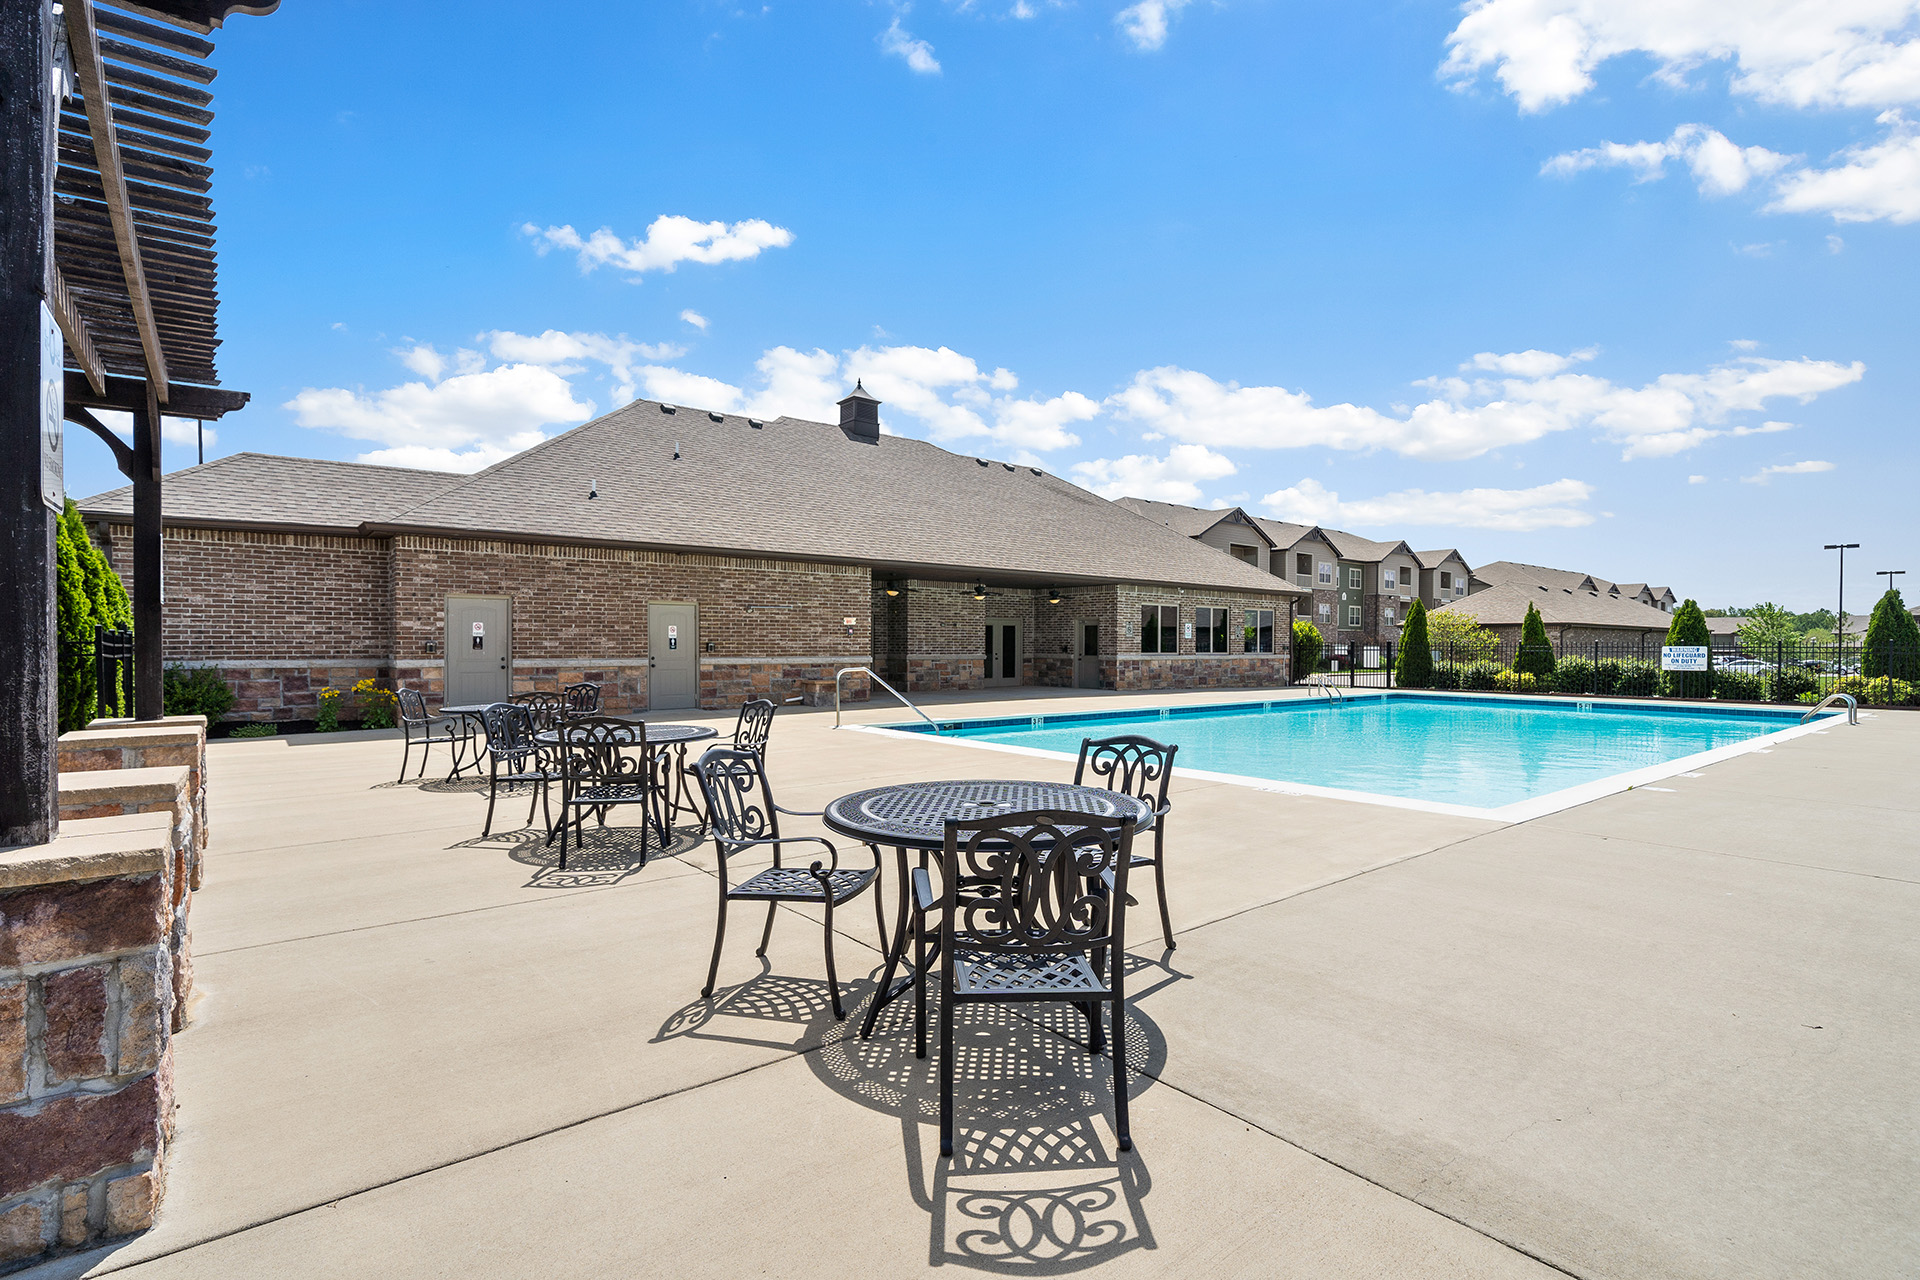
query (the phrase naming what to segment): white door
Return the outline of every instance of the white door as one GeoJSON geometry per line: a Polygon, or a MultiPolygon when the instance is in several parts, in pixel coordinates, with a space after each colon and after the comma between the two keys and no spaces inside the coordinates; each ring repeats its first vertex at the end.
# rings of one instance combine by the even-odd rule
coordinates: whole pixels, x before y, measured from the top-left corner
{"type": "Polygon", "coordinates": [[[698,615],[697,605],[690,603],[649,605],[649,627],[650,661],[648,710],[697,708],[699,704],[698,615]]]}
{"type": "Polygon", "coordinates": [[[985,625],[985,658],[984,683],[988,685],[1016,685],[1021,683],[1022,669],[1018,623],[1012,620],[1002,619],[987,619],[985,625]]]}
{"type": "Polygon", "coordinates": [[[443,701],[446,705],[486,704],[507,700],[511,694],[510,601],[508,597],[450,596],[445,599],[445,686],[443,701]]]}
{"type": "Polygon", "coordinates": [[[1081,623],[1078,628],[1078,643],[1075,662],[1075,687],[1083,689],[1097,689],[1101,687],[1101,678],[1099,654],[1099,627],[1097,623],[1081,623]]]}

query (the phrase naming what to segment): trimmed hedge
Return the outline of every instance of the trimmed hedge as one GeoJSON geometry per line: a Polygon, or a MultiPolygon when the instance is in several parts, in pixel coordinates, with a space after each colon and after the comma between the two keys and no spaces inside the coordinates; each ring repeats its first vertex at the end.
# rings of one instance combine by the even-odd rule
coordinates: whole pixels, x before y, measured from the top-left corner
{"type": "Polygon", "coordinates": [[[1806,695],[1813,694],[1818,689],[1818,677],[1813,671],[1797,666],[1785,666],[1769,674],[1768,683],[1770,700],[1781,702],[1796,701],[1806,695]]]}
{"type": "Polygon", "coordinates": [[[1766,683],[1761,675],[1743,671],[1716,670],[1711,673],[1713,696],[1718,699],[1761,701],[1766,699],[1766,683]]]}
{"type": "Polygon", "coordinates": [[[1320,659],[1324,649],[1324,640],[1316,626],[1306,619],[1295,619],[1292,625],[1292,676],[1297,680],[1318,670],[1320,659]]]}
{"type": "Polygon", "coordinates": [[[1407,688],[1424,688],[1431,684],[1433,673],[1432,649],[1430,640],[1426,609],[1422,600],[1416,596],[1406,619],[1395,663],[1395,684],[1407,688]]]}
{"type": "Polygon", "coordinates": [[[217,725],[234,704],[235,696],[216,668],[171,666],[165,669],[163,680],[164,713],[168,715],[205,715],[210,728],[217,725]]]}
{"type": "Polygon", "coordinates": [[[1565,694],[1588,694],[1594,691],[1595,664],[1587,658],[1575,656],[1560,659],[1556,665],[1549,685],[1554,691],[1565,694]]]}

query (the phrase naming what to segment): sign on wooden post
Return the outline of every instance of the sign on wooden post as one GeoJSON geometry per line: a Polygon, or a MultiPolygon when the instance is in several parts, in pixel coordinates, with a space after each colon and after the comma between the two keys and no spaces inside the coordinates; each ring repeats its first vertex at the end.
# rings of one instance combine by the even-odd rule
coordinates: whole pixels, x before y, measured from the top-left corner
{"type": "Polygon", "coordinates": [[[40,467],[42,500],[51,511],[62,512],[64,505],[63,449],[64,435],[64,340],[50,307],[43,301],[39,305],[40,323],[40,467]]]}

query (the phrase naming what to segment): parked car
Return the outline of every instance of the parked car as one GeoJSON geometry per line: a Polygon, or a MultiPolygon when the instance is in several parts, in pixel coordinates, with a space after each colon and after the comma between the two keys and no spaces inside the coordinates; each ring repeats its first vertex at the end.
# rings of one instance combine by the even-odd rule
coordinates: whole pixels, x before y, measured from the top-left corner
{"type": "Polygon", "coordinates": [[[1753,658],[1737,658],[1715,663],[1714,670],[1759,675],[1770,673],[1775,669],[1772,664],[1753,658]]]}

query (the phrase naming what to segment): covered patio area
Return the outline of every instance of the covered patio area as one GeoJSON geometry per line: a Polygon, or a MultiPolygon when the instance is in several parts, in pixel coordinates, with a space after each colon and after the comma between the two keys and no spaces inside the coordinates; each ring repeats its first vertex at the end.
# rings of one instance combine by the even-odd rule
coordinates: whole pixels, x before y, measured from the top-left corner
{"type": "MultiPolygon", "coordinates": [[[[617,831],[558,871],[534,830],[479,838],[485,785],[393,780],[401,744],[385,733],[217,741],[209,747],[212,842],[195,918],[198,1003],[175,1045],[179,1114],[166,1203],[153,1232],[35,1274],[169,1276],[900,1275],[939,1265],[1002,1273],[1296,1276],[1887,1276],[1904,1275],[1920,1247],[1910,1190],[1920,1179],[1913,1087],[1920,855],[1912,845],[1920,719],[1889,713],[1514,827],[1176,778],[1167,838],[1176,951],[1163,952],[1147,892],[1131,929],[1132,1153],[1116,1151],[1106,1063],[1086,1054],[1072,1009],[966,1010],[960,1025],[959,1154],[937,1158],[933,1061],[913,1058],[909,1000],[888,1007],[870,1043],[855,1036],[880,959],[870,910],[837,920],[849,1019],[828,1011],[817,924],[789,912],[759,962],[744,924],[728,943],[714,1000],[701,1000],[716,898],[712,846],[687,836],[645,865],[617,831]]],[[[783,709],[773,727],[767,765],[780,803],[809,811],[860,787],[927,778],[1067,776],[1053,761],[832,730],[832,714],[783,709]]],[[[1142,696],[1029,691],[1010,705],[985,692],[928,699],[973,714],[1145,705],[1142,696]]],[[[731,727],[731,713],[674,712],[667,717],[731,727]]],[[[1152,694],[1151,703],[1226,700],[1218,693],[1152,694]]],[[[892,723],[903,714],[873,705],[849,719],[892,723]]]]}

